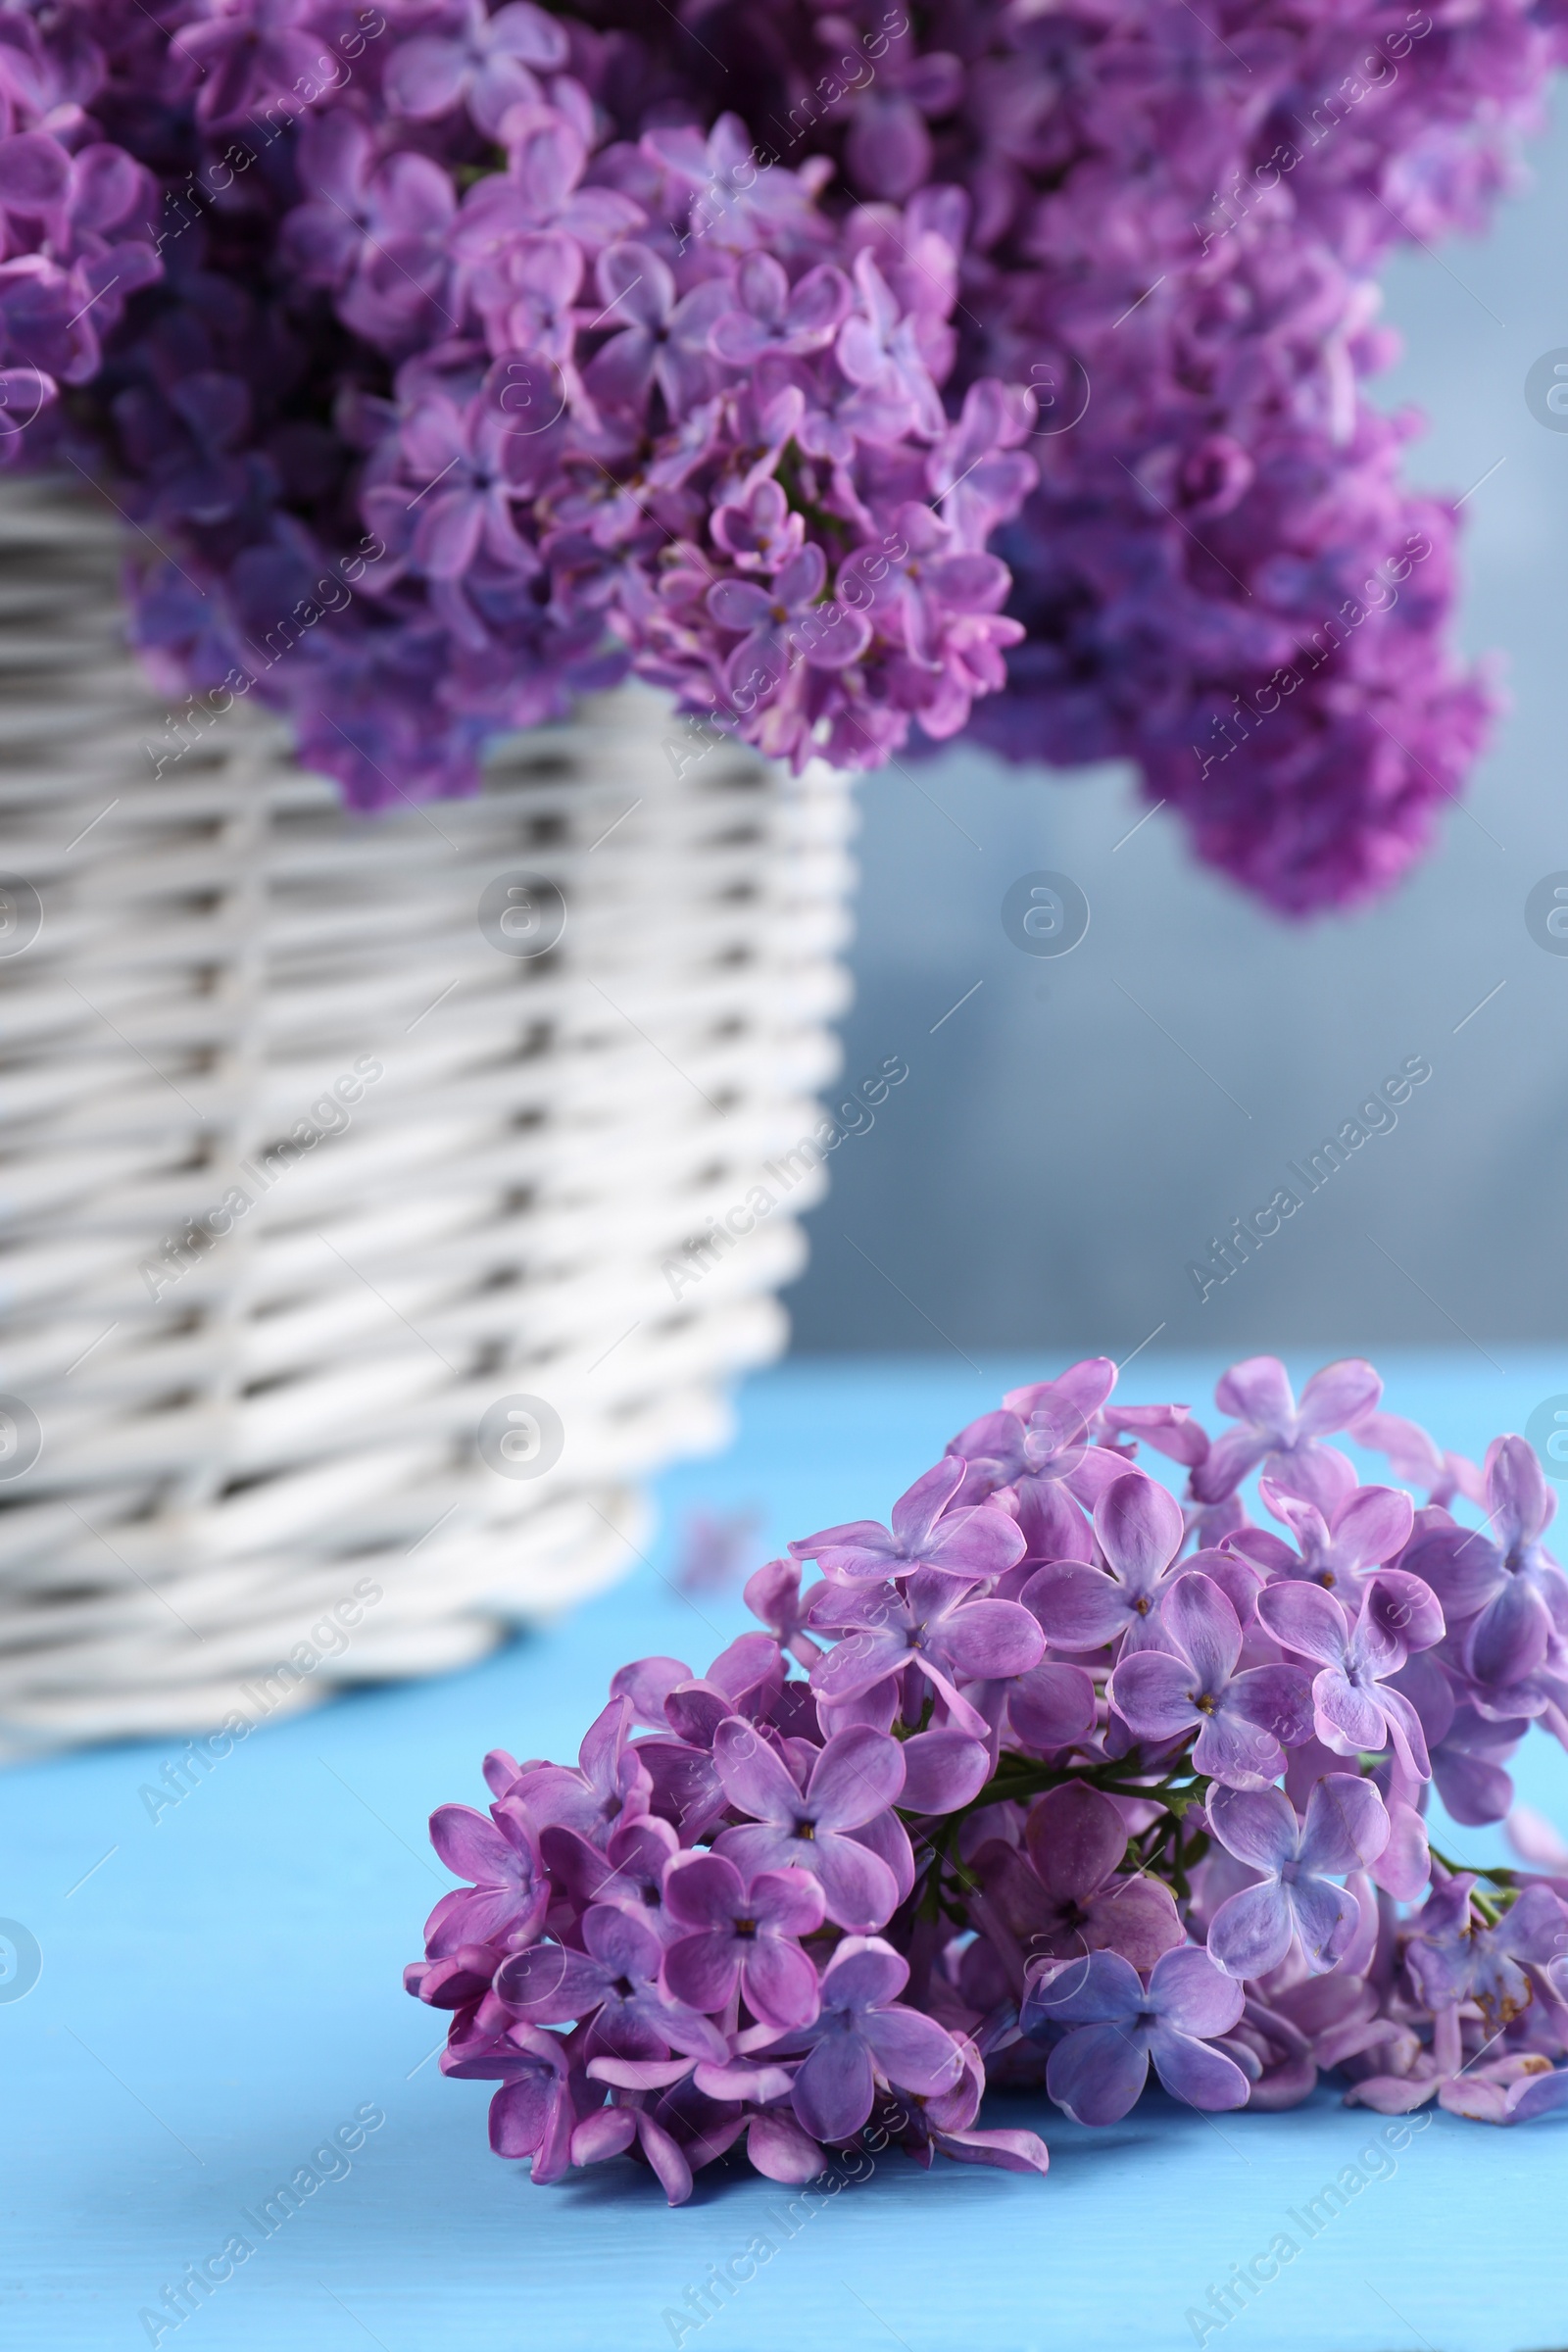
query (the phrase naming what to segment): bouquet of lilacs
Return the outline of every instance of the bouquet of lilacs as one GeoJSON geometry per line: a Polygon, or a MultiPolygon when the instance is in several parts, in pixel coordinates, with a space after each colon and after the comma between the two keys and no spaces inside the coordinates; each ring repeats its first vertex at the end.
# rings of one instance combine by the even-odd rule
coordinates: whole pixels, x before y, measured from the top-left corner
{"type": "Polygon", "coordinates": [[[28,412],[0,454],[60,456],[101,476],[139,531],[133,634],[166,690],[195,697],[195,726],[252,691],[293,716],[301,752],[362,806],[472,788],[486,737],[567,711],[573,694],[634,669],[677,692],[684,710],[789,760],[876,765],[918,725],[937,739],[962,727],[975,696],[996,690],[1022,624],[1002,615],[1010,576],[984,542],[1032,488],[1032,397],[981,376],[944,409],[965,204],[956,190],[829,215],[817,201],[829,164],[757,169],[739,120],[665,124],[622,140],[593,93],[603,43],[526,1],[377,10],[326,0],[185,0],[158,15],[98,0],[0,12],[0,61],[13,134],[0,142],[0,198],[11,237],[0,293],[6,415],[28,412]]]}
{"type": "Polygon", "coordinates": [[[1335,2074],[1348,2101],[1397,2114],[1427,2103],[1501,2125],[1568,2108],[1568,1875],[1464,1869],[1428,1844],[1430,1788],[1461,1824],[1500,1820],[1513,1803],[1506,1760],[1534,1719],[1568,1743],[1568,1583],[1542,1544],[1554,1499],[1525,1440],[1501,1436],[1478,1468],[1380,1407],[1380,1378],[1357,1359],[1316,1373],[1298,1402],[1276,1359],[1237,1364],[1215,1392],[1233,1425],[1212,1441],[1185,1405],[1120,1406],[1104,1358],[1016,1391],[962,1433],[879,1522],[826,1528],[753,1575],[745,1596],[764,1630],[741,1635],[701,1675],[671,1656],[620,1668],[573,1766],[489,1754],[490,1814],[446,1804],[430,1822],[436,1852],[466,1884],[438,1902],[408,1989],[454,2014],[442,2068],[496,2082],[490,2142],[543,2181],[619,2152],[639,2156],[678,2203],[697,2170],[738,2146],[771,2179],[801,2182],[867,2133],[914,2154],[1043,2173],[1048,2152],[1033,2132],[977,2125],[986,2082],[1036,2087],[1086,2126],[1124,2117],[1153,2073],[1171,2095],[1202,2110],[1289,2107],[1335,2074]],[[1344,1430],[1419,1488],[1364,1483],[1330,1436],[1344,1430]],[[1134,1464],[1143,1445],[1188,1469],[1185,1502],[1134,1464]],[[1238,1491],[1252,1469],[1272,1528],[1252,1522],[1238,1491]]]}
{"type": "Polygon", "coordinates": [[[1398,348],[1379,322],[1376,273],[1391,249],[1479,228],[1563,47],[1560,10],[1517,0],[1426,10],[1388,0],[1357,7],[1224,0],[1196,13],[1181,0],[940,0],[916,11],[870,0],[691,0],[656,16],[623,0],[585,0],[596,21],[618,26],[621,64],[605,84],[626,122],[692,101],[715,111],[744,86],[763,154],[820,148],[862,199],[903,203],[928,184],[961,186],[970,200],[954,389],[973,370],[1026,383],[1037,393],[1039,488],[995,543],[1014,573],[1009,612],[1027,627],[1003,694],[975,710],[970,736],[1018,760],[1136,760],[1149,797],[1183,812],[1199,855],[1289,913],[1354,901],[1389,886],[1422,851],[1481,747],[1492,695],[1450,651],[1457,505],[1402,486],[1399,464],[1418,419],[1374,407],[1363,386],[1398,348]]]}

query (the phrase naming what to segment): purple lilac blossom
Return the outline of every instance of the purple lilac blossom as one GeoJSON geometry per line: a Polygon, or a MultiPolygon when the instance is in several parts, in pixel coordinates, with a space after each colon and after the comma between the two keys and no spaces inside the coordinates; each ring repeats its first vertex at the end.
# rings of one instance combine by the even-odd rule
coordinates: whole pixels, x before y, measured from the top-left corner
{"type": "Polygon", "coordinates": [[[436,1905],[407,1989],[450,2017],[445,2071],[493,2082],[491,2145],[547,2184],[572,2167],[628,2156],[679,2203],[702,2168],[736,2150],[769,2179],[800,2182],[857,2144],[1044,2176],[1049,2158],[1037,2132],[984,2127],[987,2084],[1004,2085],[1095,2126],[1126,2115],[1152,2070],[1170,2094],[1204,2109],[1290,2107],[1329,2077],[1348,2101],[1398,2114],[1435,2099],[1451,2114],[1506,2128],[1568,2113],[1568,1887],[1557,1832],[1536,1823],[1523,1840],[1542,1868],[1464,1871],[1428,1842],[1434,1781],[1460,1821],[1499,1820],[1513,1802],[1506,1761],[1533,1724],[1568,1742],[1548,1503],[1526,1441],[1502,1437],[1468,1485],[1413,1424],[1374,1411],[1381,1384],[1368,1364],[1331,1365],[1294,1398],[1282,1365],[1263,1357],[1232,1368],[1216,1395],[1242,1427],[1218,1437],[1181,1405],[1112,1405],[1115,1366],[1095,1358],[1010,1396],[965,1429],[890,1513],[804,1538],[751,1578],[746,1598],[757,1620],[698,1674],[680,1657],[647,1656],[620,1668],[572,1768],[493,1750],[484,1763],[491,1814],[443,1805],[431,1819],[436,1851],[464,1882],[436,1905]],[[1328,1437],[1346,1425],[1423,1487],[1449,1480],[1446,1504],[1357,1481],[1328,1437]],[[1517,1592],[1529,1672],[1502,1683],[1475,1627],[1517,1592]],[[1251,1526],[1249,1473],[1302,1549],[1251,1526]],[[1188,1480],[1180,1498],[1141,1466],[1144,1446],[1188,1480]],[[803,1555],[826,1572],[802,1588],[803,1555]]]}

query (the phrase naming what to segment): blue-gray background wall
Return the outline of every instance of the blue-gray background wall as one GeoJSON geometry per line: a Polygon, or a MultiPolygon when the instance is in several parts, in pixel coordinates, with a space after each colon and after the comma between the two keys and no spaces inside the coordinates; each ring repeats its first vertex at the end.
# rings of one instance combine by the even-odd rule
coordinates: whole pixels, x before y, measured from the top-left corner
{"type": "Polygon", "coordinates": [[[1190,860],[1179,828],[1160,813],[1124,841],[1142,811],[1129,769],[1012,771],[969,751],[863,783],[856,1005],[846,1024],[846,1081],[899,1054],[911,1071],[865,1132],[833,1152],[830,1197],[811,1216],[812,1264],[791,1296],[797,1349],[1086,1348],[1125,1355],[1163,1322],[1159,1347],[1348,1348],[1561,1338],[1568,1282],[1568,957],[1543,953],[1525,930],[1524,901],[1541,876],[1568,866],[1568,438],[1535,422],[1522,390],[1532,361],[1568,341],[1568,108],[1559,92],[1554,132],[1529,149],[1529,184],[1502,207],[1489,238],[1399,258],[1386,279],[1386,316],[1405,336],[1404,360],[1376,386],[1389,406],[1417,400],[1431,422],[1407,463],[1411,478],[1467,491],[1461,638],[1470,653],[1500,649],[1511,708],[1437,853],[1392,899],[1356,916],[1285,927],[1190,860]],[[1267,1201],[1293,1160],[1346,1119],[1365,1093],[1412,1054],[1433,1065],[1391,1132],[1373,1138],[1247,1266],[1200,1304],[1183,1267],[1234,1214],[1267,1201]],[[1004,933],[999,907],[1009,882],[1039,867],[1073,875],[1093,906],[1088,937],[1061,960],[1020,954],[1004,933]]]}

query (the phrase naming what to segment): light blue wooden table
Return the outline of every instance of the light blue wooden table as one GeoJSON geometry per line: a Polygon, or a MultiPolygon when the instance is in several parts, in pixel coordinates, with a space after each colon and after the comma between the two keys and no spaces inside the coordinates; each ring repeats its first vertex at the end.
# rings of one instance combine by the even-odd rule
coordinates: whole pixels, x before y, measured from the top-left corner
{"type": "MultiPolygon", "coordinates": [[[[670,2214],[650,2176],[616,2164],[542,2191],[485,2145],[486,2085],[442,2080],[430,2055],[438,2022],[399,1988],[425,1911],[447,1882],[423,1842],[423,1818],[438,1800],[483,1801],[477,1764],[489,1744],[570,1758],[615,1662],[661,1650],[703,1663],[740,1624],[739,1601],[672,1591],[668,1532],[636,1578],[557,1630],[448,1681],[372,1692],[258,1734],[154,1823],[140,1795],[178,1744],[106,1749],[0,1774],[0,1910],[37,1936],[43,1972],[26,1997],[0,2003],[0,2340],[14,2352],[127,2352],[154,2339],[139,2314],[238,2234],[256,2250],[157,2341],[198,2352],[665,2352],[689,2291],[767,2230],[779,2248],[683,2345],[726,2352],[1185,2352],[1199,2337],[1185,2314],[1285,2230],[1302,2248],[1209,2343],[1232,2352],[1541,2352],[1568,2344],[1568,2124],[1501,2132],[1439,2117],[1310,2239],[1288,2220],[1373,2142],[1381,2124],[1326,2095],[1292,2115],[1206,2118],[1150,2099],[1119,2129],[1091,2134],[1038,2101],[995,2101],[993,2117],[1041,2129],[1053,2153],[1047,2181],[942,2165],[928,2177],[897,2154],[783,2224],[786,2193],[750,2174],[707,2172],[690,2206],[670,2214]],[[356,2147],[269,2235],[250,2217],[342,2128],[356,2147]]],[[[666,1529],[686,1506],[758,1507],[769,1544],[840,1518],[876,1513],[1002,1386],[1055,1366],[989,1363],[981,1377],[955,1356],[940,1363],[794,1365],[751,1385],[731,1451],[665,1480],[666,1529]]],[[[1471,1453],[1568,1383],[1568,1357],[1466,1354],[1389,1361],[1390,1401],[1471,1453]]],[[[1520,1793],[1568,1828],[1568,1758],[1538,1735],[1520,1793]]],[[[1216,1367],[1139,1360],[1128,1394],[1206,1401],[1216,1367]]],[[[1474,1859],[1503,1858],[1495,1833],[1452,1832],[1474,1859]]]]}

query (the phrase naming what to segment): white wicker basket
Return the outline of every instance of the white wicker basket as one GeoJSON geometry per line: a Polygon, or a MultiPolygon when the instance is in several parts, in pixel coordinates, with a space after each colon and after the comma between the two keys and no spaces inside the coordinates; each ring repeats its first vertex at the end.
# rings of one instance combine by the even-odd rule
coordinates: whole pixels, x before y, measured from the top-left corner
{"type": "Polygon", "coordinates": [[[340,1682],[447,1669],[616,1576],[646,1524],[636,1482],[674,1456],[723,1440],[726,1377],[777,1352],[785,1326],[772,1293],[803,1261],[796,1212],[815,1196],[798,1152],[749,1240],[706,1252],[702,1278],[670,1279],[669,1262],[812,1131],[814,1091],[833,1074],[850,869],[846,780],[821,765],[797,782],[730,744],[676,771],[665,704],[633,687],[504,747],[478,799],[361,819],[291,762],[279,726],[235,712],[154,778],[169,716],[124,650],[114,520],[51,483],[6,484],[0,507],[0,1753],[112,1735],[196,1729],[308,1703],[340,1682]],[[499,953],[477,918],[485,887],[521,868],[559,887],[568,918],[549,954],[499,953]],[[514,1437],[481,1458],[476,1431],[518,1394],[544,1399],[564,1435],[557,1463],[514,1437]]]}

